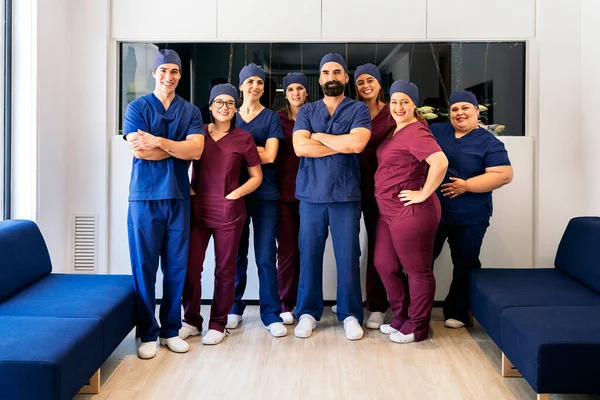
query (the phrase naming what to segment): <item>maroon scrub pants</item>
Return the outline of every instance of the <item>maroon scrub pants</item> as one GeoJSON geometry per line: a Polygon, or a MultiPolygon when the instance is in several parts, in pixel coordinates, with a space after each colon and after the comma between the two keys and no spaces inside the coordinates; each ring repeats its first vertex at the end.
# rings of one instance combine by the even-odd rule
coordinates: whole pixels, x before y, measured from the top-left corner
{"type": "Polygon", "coordinates": [[[363,192],[361,205],[368,241],[367,245],[368,251],[367,257],[365,293],[366,295],[366,307],[369,312],[380,312],[385,313],[389,305],[385,288],[374,264],[375,242],[376,229],[379,211],[377,204],[374,198],[370,198],[363,192]]]}
{"type": "Polygon", "coordinates": [[[391,326],[404,334],[414,333],[416,342],[426,339],[429,333],[429,322],[435,294],[435,280],[432,266],[434,237],[441,218],[441,209],[437,196],[433,195],[423,203],[410,206],[405,206],[397,202],[397,207],[411,207],[413,210],[402,210],[401,215],[394,213],[387,215],[380,214],[377,225],[374,261],[387,292],[394,317],[391,326]]]}
{"type": "Polygon", "coordinates": [[[299,202],[280,201],[280,218],[278,226],[277,244],[278,282],[278,286],[279,296],[281,303],[282,312],[291,312],[296,304],[297,298],[300,263],[300,255],[298,247],[298,238],[300,225],[299,208],[299,202]]]}
{"type": "Polygon", "coordinates": [[[193,223],[191,227],[188,264],[183,293],[184,321],[189,324],[196,326],[201,332],[203,320],[200,314],[200,307],[202,291],[201,280],[205,255],[211,235],[213,235],[215,259],[214,282],[214,289],[208,328],[224,332],[227,321],[227,316],[232,307],[234,299],[237,248],[244,224],[244,220],[222,227],[209,228],[193,223]]]}

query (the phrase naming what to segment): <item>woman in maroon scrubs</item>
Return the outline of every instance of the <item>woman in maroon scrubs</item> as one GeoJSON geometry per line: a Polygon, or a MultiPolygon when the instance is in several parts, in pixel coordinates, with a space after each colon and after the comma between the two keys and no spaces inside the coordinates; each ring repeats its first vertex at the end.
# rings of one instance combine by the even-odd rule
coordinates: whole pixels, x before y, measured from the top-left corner
{"type": "Polygon", "coordinates": [[[366,271],[366,308],[371,313],[365,324],[368,329],[379,329],[384,320],[385,314],[389,304],[384,286],[374,264],[375,235],[377,219],[379,212],[374,194],[374,177],[377,167],[376,150],[383,141],[395,128],[396,124],[389,111],[389,107],[384,100],[381,74],[375,65],[369,63],[357,67],[354,75],[357,94],[357,99],[366,103],[369,107],[372,123],[371,137],[366,147],[360,155],[361,167],[361,205],[368,241],[368,251],[366,271]]]}
{"type": "Polygon", "coordinates": [[[449,162],[425,123],[416,111],[418,100],[418,89],[413,83],[406,81],[395,81],[390,88],[390,112],[396,123],[396,129],[377,149],[378,168],[375,175],[375,195],[380,212],[377,224],[374,262],[388,294],[394,318],[391,324],[382,324],[379,330],[389,335],[392,341],[402,343],[425,340],[428,336],[430,316],[435,294],[435,281],[432,268],[434,239],[441,215],[440,201],[434,193],[443,180],[449,162]]]}
{"type": "Polygon", "coordinates": [[[278,264],[278,285],[282,311],[280,316],[284,324],[289,325],[294,324],[294,317],[292,311],[296,304],[298,288],[299,270],[299,251],[298,246],[299,220],[299,201],[295,198],[296,184],[296,176],[298,171],[300,159],[295,153],[292,144],[293,129],[297,113],[301,106],[308,102],[308,81],[303,73],[288,73],[283,79],[283,87],[286,100],[286,108],[278,112],[286,141],[281,141],[279,148],[279,153],[276,159],[280,194],[280,213],[277,238],[278,246],[277,260],[278,264]]]}
{"type": "Polygon", "coordinates": [[[201,277],[206,250],[211,236],[214,240],[215,263],[213,300],[210,313],[209,330],[202,339],[202,344],[219,344],[225,336],[225,326],[227,322],[227,316],[233,304],[235,280],[237,248],[246,216],[244,197],[258,188],[262,181],[261,161],[253,137],[247,132],[235,127],[238,97],[236,88],[229,84],[222,84],[214,87],[211,91],[209,100],[212,123],[205,126],[206,136],[205,152],[202,159],[193,163],[192,188],[195,193],[191,202],[191,223],[189,259],[183,293],[184,321],[179,336],[184,339],[192,335],[199,335],[202,330],[203,319],[200,314],[201,288],[201,277]],[[240,186],[239,181],[240,174],[245,167],[251,178],[240,186]]]}

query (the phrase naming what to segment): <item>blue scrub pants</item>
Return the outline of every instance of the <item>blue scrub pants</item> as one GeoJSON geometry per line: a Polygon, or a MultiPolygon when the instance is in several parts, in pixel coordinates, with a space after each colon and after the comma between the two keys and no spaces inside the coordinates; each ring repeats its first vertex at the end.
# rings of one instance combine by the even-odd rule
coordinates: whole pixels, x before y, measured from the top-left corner
{"type": "Polygon", "coordinates": [[[463,225],[453,224],[447,224],[441,223],[438,228],[435,238],[434,245],[434,260],[438,257],[443,247],[445,241],[448,240],[453,266],[453,279],[447,296],[444,302],[443,310],[445,319],[455,319],[465,323],[468,323],[469,299],[469,283],[468,276],[471,269],[481,268],[481,263],[479,257],[483,239],[489,223],[480,224],[463,225]]]}
{"type": "Polygon", "coordinates": [[[300,260],[300,271],[298,297],[296,315],[309,314],[317,320],[321,319],[323,311],[323,259],[326,240],[328,236],[328,226],[330,227],[332,238],[337,270],[337,316],[339,321],[343,321],[347,316],[355,316],[361,325],[364,317],[363,311],[360,278],[360,249],[359,238],[361,207],[359,201],[331,203],[312,203],[300,201],[300,227],[299,238],[300,260]]]}
{"type": "Polygon", "coordinates": [[[247,282],[248,253],[249,245],[249,227],[251,218],[253,224],[255,261],[257,266],[259,282],[259,299],[261,320],[266,327],[275,322],[283,322],[280,317],[281,309],[278,293],[278,281],[276,265],[276,255],[277,251],[276,242],[279,214],[279,201],[246,199],[246,206],[247,216],[238,247],[238,254],[236,262],[235,298],[231,314],[242,315],[246,306],[242,300],[247,282]]]}
{"type": "Polygon", "coordinates": [[[137,306],[136,310],[138,331],[143,342],[155,341],[157,337],[166,338],[177,336],[181,325],[181,299],[187,266],[190,228],[190,200],[170,200],[133,201],[129,202],[128,219],[128,236],[133,279],[137,306]],[[163,275],[163,296],[159,315],[161,325],[159,329],[155,316],[155,283],[160,258],[163,275]]]}

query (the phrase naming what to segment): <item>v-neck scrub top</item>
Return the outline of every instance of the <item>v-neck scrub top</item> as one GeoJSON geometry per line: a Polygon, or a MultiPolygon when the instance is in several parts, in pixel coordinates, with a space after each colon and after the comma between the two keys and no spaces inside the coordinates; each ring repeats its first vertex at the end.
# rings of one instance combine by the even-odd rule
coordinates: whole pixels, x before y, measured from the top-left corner
{"type": "MultiPolygon", "coordinates": [[[[268,139],[275,138],[283,141],[284,137],[280,121],[279,115],[270,109],[264,108],[256,117],[249,122],[244,121],[238,112],[236,115],[236,125],[237,127],[250,133],[254,140],[256,146],[264,147],[268,139]]],[[[277,173],[275,163],[270,163],[262,165],[263,177],[262,183],[257,190],[248,195],[248,199],[261,200],[279,200],[279,193],[277,181],[277,173]]],[[[248,174],[243,171],[242,176],[243,181],[247,180],[248,174]]]]}
{"type": "MultiPolygon", "coordinates": [[[[199,109],[176,94],[167,111],[153,92],[135,100],[128,105],[124,118],[123,130],[125,139],[128,133],[136,132],[140,129],[153,135],[176,141],[184,141],[188,135],[197,134],[205,135],[199,109]]],[[[187,161],[173,157],[155,161],[144,160],[134,157],[129,190],[129,201],[177,199],[182,200],[189,200],[190,196],[187,161]]]]}
{"type": "MultiPolygon", "coordinates": [[[[386,219],[407,217],[414,214],[413,206],[406,206],[397,196],[403,190],[420,190],[424,185],[427,177],[428,165],[424,160],[429,156],[442,150],[424,122],[414,122],[398,130],[395,134],[391,134],[382,142],[377,151],[378,168],[375,175],[375,194],[380,210],[381,215],[386,219]]],[[[434,198],[430,197],[419,207],[424,207],[434,198]]]]}
{"type": "Polygon", "coordinates": [[[224,197],[240,186],[240,175],[242,171],[247,171],[247,167],[252,167],[260,165],[260,159],[252,136],[247,132],[236,127],[216,142],[208,132],[208,126],[205,126],[206,136],[204,152],[201,159],[193,162],[192,186],[196,194],[193,198],[192,206],[196,212],[192,213],[199,220],[193,221],[211,229],[235,223],[244,220],[246,216],[244,199],[230,200],[224,197]]]}
{"type": "MultiPolygon", "coordinates": [[[[490,132],[482,128],[478,128],[460,138],[455,138],[455,130],[450,123],[431,124],[431,130],[440,146],[448,158],[449,164],[443,183],[451,183],[449,177],[455,177],[466,180],[485,173],[485,168],[511,165],[504,144],[490,132]]],[[[436,190],[442,206],[442,223],[466,225],[484,223],[488,223],[492,213],[492,192],[478,193],[466,192],[452,199],[441,194],[441,186],[436,190]]]]}
{"type": "MultiPolygon", "coordinates": [[[[361,200],[360,175],[360,154],[339,154],[317,158],[301,157],[296,183],[296,198],[302,201],[314,203],[327,203],[357,201],[361,200]]],[[[371,131],[371,120],[368,106],[364,103],[346,98],[344,98],[331,116],[323,100],[303,105],[299,110],[293,131],[306,130],[312,133],[325,133],[335,135],[347,134],[354,128],[365,128],[371,131]]]]}
{"type": "Polygon", "coordinates": [[[396,124],[390,113],[388,104],[385,104],[372,121],[371,137],[366,147],[360,155],[361,169],[361,177],[362,199],[364,201],[368,199],[374,200],[374,175],[377,169],[377,161],[376,152],[381,143],[395,130],[396,124]]]}

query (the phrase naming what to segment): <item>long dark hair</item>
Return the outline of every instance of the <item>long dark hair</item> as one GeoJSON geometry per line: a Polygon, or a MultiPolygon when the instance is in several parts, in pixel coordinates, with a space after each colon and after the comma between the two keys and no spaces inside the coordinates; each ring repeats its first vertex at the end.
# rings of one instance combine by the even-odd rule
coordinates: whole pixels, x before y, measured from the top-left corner
{"type": "MultiPolygon", "coordinates": [[[[284,111],[288,120],[293,120],[293,112],[291,108],[291,105],[287,98],[285,98],[285,107],[280,111],[284,111]]],[[[308,95],[307,95],[303,104],[303,105],[308,103],[309,102],[308,95]]]]}

